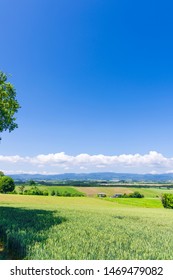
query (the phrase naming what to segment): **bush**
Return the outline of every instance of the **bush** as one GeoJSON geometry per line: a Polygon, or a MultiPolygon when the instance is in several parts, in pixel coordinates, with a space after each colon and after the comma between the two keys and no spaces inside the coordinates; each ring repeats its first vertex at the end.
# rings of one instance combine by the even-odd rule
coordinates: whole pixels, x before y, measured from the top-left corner
{"type": "Polygon", "coordinates": [[[43,196],[48,196],[49,194],[47,190],[44,190],[43,192],[43,196]]]}
{"type": "Polygon", "coordinates": [[[142,198],[145,196],[137,191],[136,191],[131,194],[129,194],[129,197],[136,198],[142,198]]]}
{"type": "Polygon", "coordinates": [[[36,182],[33,180],[29,180],[28,184],[31,186],[36,186],[36,182]]]}
{"type": "Polygon", "coordinates": [[[23,194],[26,195],[39,195],[48,196],[49,194],[47,190],[41,191],[43,190],[41,190],[37,187],[32,187],[31,189],[25,190],[24,190],[23,194]]]}
{"type": "Polygon", "coordinates": [[[137,191],[134,192],[130,194],[126,194],[126,193],[121,196],[118,197],[122,198],[120,197],[125,198],[144,198],[144,195],[140,193],[137,191]]]}
{"type": "Polygon", "coordinates": [[[162,203],[164,207],[165,208],[169,208],[173,209],[173,194],[163,194],[162,197],[162,203]]]}
{"type": "Polygon", "coordinates": [[[0,193],[8,193],[14,191],[15,187],[15,185],[14,181],[11,177],[7,176],[0,176],[0,193]]]}
{"type": "Polygon", "coordinates": [[[55,196],[55,191],[53,189],[51,192],[51,196],[55,196]]]}
{"type": "Polygon", "coordinates": [[[121,197],[125,198],[129,198],[129,195],[125,193],[121,196],[118,197],[122,198],[121,197]]]}
{"type": "Polygon", "coordinates": [[[67,191],[65,191],[62,195],[66,197],[71,197],[71,193],[67,191]]]}
{"type": "Polygon", "coordinates": [[[24,192],[25,187],[26,186],[22,185],[20,186],[19,187],[19,194],[23,194],[24,192]]]}
{"type": "Polygon", "coordinates": [[[15,189],[11,192],[9,193],[11,194],[18,194],[16,190],[15,189]]]}
{"type": "Polygon", "coordinates": [[[36,187],[32,187],[30,190],[31,194],[34,195],[43,195],[43,192],[36,187]]]}
{"type": "Polygon", "coordinates": [[[55,193],[55,196],[61,196],[61,195],[57,190],[55,193]]]}
{"type": "Polygon", "coordinates": [[[31,187],[33,188],[24,191],[24,194],[27,195],[43,195],[43,191],[40,190],[36,187],[31,187]]]}

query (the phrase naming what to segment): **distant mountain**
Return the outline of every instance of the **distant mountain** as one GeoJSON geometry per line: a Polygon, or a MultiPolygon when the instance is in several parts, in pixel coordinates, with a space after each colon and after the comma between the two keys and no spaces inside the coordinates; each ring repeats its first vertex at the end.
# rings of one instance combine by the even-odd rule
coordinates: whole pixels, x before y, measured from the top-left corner
{"type": "Polygon", "coordinates": [[[39,181],[44,180],[49,181],[49,180],[53,181],[74,180],[88,180],[93,181],[97,180],[108,181],[122,181],[120,180],[129,181],[134,181],[155,182],[167,182],[172,181],[173,183],[173,173],[163,174],[141,174],[121,173],[108,172],[105,172],[101,173],[68,173],[52,175],[32,174],[11,174],[10,176],[16,181],[21,181],[34,180],[39,181]]]}

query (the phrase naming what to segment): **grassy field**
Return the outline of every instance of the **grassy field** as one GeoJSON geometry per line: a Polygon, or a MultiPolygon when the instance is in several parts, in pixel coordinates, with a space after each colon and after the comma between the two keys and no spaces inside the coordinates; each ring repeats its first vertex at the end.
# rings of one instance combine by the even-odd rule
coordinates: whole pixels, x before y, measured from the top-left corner
{"type": "MultiPolygon", "coordinates": [[[[97,197],[98,192],[99,193],[104,193],[109,197],[115,194],[116,193],[120,193],[125,194],[123,193],[129,194],[135,192],[133,191],[137,191],[144,195],[147,198],[152,198],[161,197],[162,193],[172,193],[173,195],[173,189],[162,188],[156,187],[145,188],[139,187],[141,188],[135,187],[124,187],[119,186],[115,187],[116,186],[110,187],[101,186],[97,187],[88,187],[62,186],[38,186],[39,189],[43,191],[48,191],[48,192],[50,196],[52,191],[57,191],[62,195],[64,195],[64,193],[70,193],[73,195],[77,194],[75,195],[84,194],[85,196],[92,197],[97,197]]],[[[31,188],[31,186],[26,186],[25,189],[27,190],[31,188]]],[[[15,191],[19,192],[19,186],[17,186],[15,191]]]]}
{"type": "Polygon", "coordinates": [[[125,205],[129,207],[136,207],[153,208],[163,208],[162,204],[160,199],[150,198],[145,198],[141,199],[137,198],[115,198],[117,199],[111,198],[104,198],[109,201],[114,202],[120,206],[125,205]]]}
{"type": "MultiPolygon", "coordinates": [[[[59,192],[57,193],[61,196],[66,196],[68,194],[70,196],[78,196],[83,195],[85,194],[76,188],[71,186],[69,187],[65,186],[67,187],[61,186],[35,186],[42,191],[47,191],[50,196],[53,190],[55,193],[59,192]]],[[[18,186],[16,186],[15,189],[17,192],[18,194],[20,191],[20,187],[18,186]]],[[[25,186],[25,190],[28,190],[32,188],[34,186],[25,186]]]]}
{"type": "Polygon", "coordinates": [[[159,197],[155,197],[161,193],[160,189],[152,190],[145,190],[146,197],[141,199],[118,198],[114,199],[108,198],[102,199],[95,197],[61,197],[49,196],[45,197],[41,196],[7,195],[0,194],[0,259],[87,259],[173,259],[173,210],[163,208],[159,197]],[[2,243],[6,246],[2,250],[2,243]]]}

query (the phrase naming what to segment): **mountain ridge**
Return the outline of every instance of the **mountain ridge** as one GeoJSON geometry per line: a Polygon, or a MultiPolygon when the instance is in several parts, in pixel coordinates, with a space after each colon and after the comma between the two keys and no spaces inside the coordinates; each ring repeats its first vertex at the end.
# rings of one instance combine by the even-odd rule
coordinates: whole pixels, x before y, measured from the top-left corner
{"type": "Polygon", "coordinates": [[[157,182],[159,181],[164,182],[173,181],[173,173],[149,174],[124,173],[106,172],[94,172],[92,173],[72,173],[52,174],[47,174],[49,175],[41,174],[27,174],[29,173],[21,174],[12,174],[8,175],[10,176],[15,180],[25,180],[23,181],[30,180],[80,180],[98,180],[115,181],[119,181],[123,180],[128,181],[136,181],[157,182]]]}

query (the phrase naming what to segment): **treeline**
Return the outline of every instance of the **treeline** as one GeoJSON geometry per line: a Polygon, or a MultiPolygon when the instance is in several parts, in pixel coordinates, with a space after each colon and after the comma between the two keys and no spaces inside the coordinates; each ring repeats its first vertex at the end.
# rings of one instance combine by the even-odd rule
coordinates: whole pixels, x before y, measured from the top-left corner
{"type": "Polygon", "coordinates": [[[134,192],[129,194],[125,194],[127,193],[117,196],[120,198],[144,198],[144,195],[142,194],[137,191],[134,192]]]}
{"type": "Polygon", "coordinates": [[[151,185],[145,184],[138,184],[130,183],[132,184],[126,182],[118,183],[113,184],[108,181],[89,181],[69,180],[53,181],[35,180],[31,180],[25,181],[19,180],[15,180],[15,184],[18,185],[24,185],[29,186],[27,185],[31,185],[54,186],[65,186],[84,187],[118,187],[116,188],[121,187],[126,186],[124,187],[143,188],[160,188],[173,189],[173,185],[166,184],[154,185],[156,184],[151,185]]]}
{"type": "MultiPolygon", "coordinates": [[[[78,191],[72,191],[64,190],[66,191],[58,190],[53,190],[50,192],[47,190],[42,190],[38,188],[40,187],[34,186],[30,187],[32,188],[26,189],[25,190],[25,186],[21,185],[23,186],[19,186],[19,191],[18,193],[22,195],[34,195],[47,196],[51,195],[52,196],[56,196],[73,197],[80,197],[84,196],[84,194],[78,191]]],[[[16,193],[17,195],[17,192],[16,193]]]]}
{"type": "MultiPolygon", "coordinates": [[[[20,181],[17,180],[15,181],[16,185],[34,185],[51,186],[72,186],[79,187],[83,186],[90,187],[98,186],[102,185],[102,183],[97,181],[76,181],[72,180],[64,181],[39,181],[35,180],[23,181],[20,180],[20,181]]],[[[111,184],[110,186],[112,186],[111,184]]]]}

